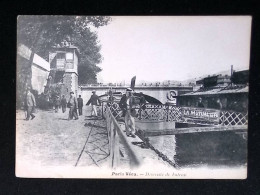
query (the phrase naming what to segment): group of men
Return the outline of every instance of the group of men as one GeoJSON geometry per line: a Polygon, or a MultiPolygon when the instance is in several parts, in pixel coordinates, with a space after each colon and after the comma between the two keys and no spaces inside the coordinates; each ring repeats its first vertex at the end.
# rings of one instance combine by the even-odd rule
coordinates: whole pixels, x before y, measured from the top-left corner
{"type": "MultiPolygon", "coordinates": [[[[126,93],[122,97],[119,103],[120,108],[123,111],[122,116],[123,118],[124,116],[126,134],[127,136],[136,137],[135,134],[136,133],[135,126],[135,121],[134,117],[138,116],[135,110],[135,105],[137,104],[136,100],[133,95],[133,91],[131,88],[127,88],[126,93]]],[[[62,99],[60,101],[61,108],[63,113],[66,112],[66,108],[69,108],[69,113],[68,120],[72,120],[74,118],[76,121],[79,117],[78,116],[77,110],[79,111],[79,115],[82,115],[83,100],[80,94],[78,98],[74,97],[74,92],[70,92],[70,96],[68,102],[66,99],[64,95],[62,95],[62,99]]],[[[30,115],[32,120],[33,119],[35,118],[35,114],[34,116],[33,111],[34,110],[36,106],[36,102],[34,96],[30,91],[30,89],[28,89],[26,99],[26,103],[27,115],[26,120],[29,120],[30,115]]],[[[86,105],[92,105],[91,116],[97,117],[97,106],[101,104],[101,102],[95,91],[93,91],[91,96],[86,105]]],[[[141,105],[141,109],[145,109],[145,100],[143,95],[141,92],[141,95],[139,103],[141,105]]],[[[58,100],[56,98],[55,105],[55,112],[58,112],[59,104],[57,104],[58,100]]],[[[110,92],[109,97],[109,101],[113,102],[113,93],[111,94],[110,92]]]]}
{"type": "MultiPolygon", "coordinates": [[[[218,97],[216,101],[215,99],[211,102],[210,103],[209,108],[218,109],[220,109],[220,111],[223,107],[221,102],[219,98],[218,97]]],[[[199,97],[197,107],[202,108],[204,108],[205,107],[202,101],[202,99],[203,98],[199,97]]]]}
{"type": "MultiPolygon", "coordinates": [[[[65,98],[65,100],[61,101],[65,103],[69,109],[70,107],[68,120],[75,118],[76,121],[78,118],[77,110],[79,111],[79,115],[82,115],[83,101],[80,94],[77,100],[75,96],[74,97],[74,92],[70,92],[70,97],[67,103],[65,98]]],[[[97,96],[95,91],[91,92],[93,93],[86,105],[92,104],[91,116],[93,116],[97,117],[97,110],[96,106],[101,104],[99,97],[97,96]]],[[[64,94],[63,97],[64,99],[64,94]]],[[[64,106],[63,104],[62,107],[64,106]]]]}
{"type": "MultiPolygon", "coordinates": [[[[62,111],[64,114],[66,112],[66,108],[69,108],[69,113],[68,120],[72,120],[73,118],[78,121],[78,114],[82,116],[83,100],[80,94],[78,98],[74,97],[74,92],[70,92],[70,96],[68,102],[66,99],[64,95],[62,95],[62,99],[60,100],[59,96],[55,96],[53,99],[53,104],[55,108],[55,113],[57,113],[61,105],[62,111]]],[[[34,112],[35,112],[36,104],[35,98],[33,94],[32,92],[31,94],[31,88],[28,88],[26,94],[25,104],[26,116],[26,120],[29,120],[31,115],[31,119],[32,121],[35,117],[34,112]]],[[[93,94],[89,100],[86,105],[87,105],[91,104],[92,106],[91,116],[93,116],[97,117],[97,110],[96,106],[101,104],[101,103],[98,96],[97,96],[95,91],[92,91],[93,94]]]]}

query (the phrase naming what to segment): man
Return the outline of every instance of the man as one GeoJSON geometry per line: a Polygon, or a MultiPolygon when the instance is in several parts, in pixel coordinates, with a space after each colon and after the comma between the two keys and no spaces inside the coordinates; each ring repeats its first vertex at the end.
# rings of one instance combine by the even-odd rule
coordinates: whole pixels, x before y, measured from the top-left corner
{"type": "Polygon", "coordinates": [[[81,96],[80,94],[78,100],[77,98],[78,104],[79,115],[82,115],[83,99],[82,100],[81,96]]]}
{"type": "Polygon", "coordinates": [[[74,119],[73,118],[74,116],[76,121],[78,119],[77,110],[77,101],[75,97],[74,96],[74,92],[70,92],[70,97],[68,103],[68,105],[69,109],[70,107],[68,120],[74,119]]]}
{"type": "Polygon", "coordinates": [[[223,106],[219,98],[216,100],[215,109],[217,109],[222,110],[223,106]]]}
{"type": "Polygon", "coordinates": [[[121,108],[122,112],[122,116],[120,117],[125,117],[126,111],[126,98],[127,100],[126,94],[123,94],[122,98],[120,99],[119,106],[121,108]]]}
{"type": "Polygon", "coordinates": [[[60,103],[60,99],[58,95],[55,95],[54,99],[55,113],[57,113],[59,109],[60,103]]]}
{"type": "Polygon", "coordinates": [[[35,109],[36,105],[36,103],[34,95],[30,92],[30,88],[28,88],[27,91],[26,98],[26,102],[25,102],[27,114],[26,120],[28,121],[31,115],[31,119],[32,121],[35,117],[36,116],[32,114],[35,109]]]}
{"type": "Polygon", "coordinates": [[[109,90],[108,95],[108,101],[107,105],[109,106],[113,105],[114,99],[114,98],[112,90],[109,90]]]}
{"type": "Polygon", "coordinates": [[[64,95],[62,95],[61,104],[63,114],[66,110],[67,103],[66,99],[64,95]]]}
{"type": "Polygon", "coordinates": [[[134,91],[130,88],[127,88],[126,93],[126,106],[125,121],[126,135],[129,136],[136,137],[135,134],[135,121],[134,116],[135,118],[136,114],[134,107],[135,101],[135,97],[134,99],[132,92],[134,91]]]}
{"type": "Polygon", "coordinates": [[[204,104],[202,103],[202,99],[203,98],[199,97],[198,106],[196,107],[203,108],[204,108],[204,104]]]}
{"type": "Polygon", "coordinates": [[[139,111],[139,115],[141,118],[141,115],[142,109],[147,117],[148,115],[148,114],[146,110],[146,101],[143,93],[141,91],[140,94],[140,104],[139,102],[140,107],[139,111]]]}
{"type": "Polygon", "coordinates": [[[118,113],[117,112],[117,104],[114,104],[115,99],[113,95],[113,91],[110,89],[108,92],[108,97],[107,106],[111,108],[110,109],[114,117],[117,117],[118,113]]]}
{"type": "Polygon", "coordinates": [[[98,96],[97,96],[95,91],[92,91],[93,95],[92,94],[86,105],[92,104],[90,105],[92,105],[91,116],[93,116],[97,117],[97,110],[96,106],[101,104],[101,102],[98,96]],[[93,114],[94,112],[94,116],[93,114]]]}

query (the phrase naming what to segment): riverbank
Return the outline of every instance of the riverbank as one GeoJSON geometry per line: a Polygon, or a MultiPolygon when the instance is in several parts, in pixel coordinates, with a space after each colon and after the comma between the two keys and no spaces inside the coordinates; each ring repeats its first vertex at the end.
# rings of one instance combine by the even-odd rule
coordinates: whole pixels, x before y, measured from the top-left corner
{"type": "MultiPolygon", "coordinates": [[[[24,111],[20,110],[16,110],[16,175],[23,177],[60,177],[66,173],[66,177],[94,177],[106,172],[110,175],[109,147],[105,120],[96,120],[90,117],[90,106],[85,106],[83,110],[83,115],[77,120],[67,120],[68,116],[68,108],[64,114],[59,109],[59,113],[55,113],[54,110],[37,110],[36,117],[32,120],[26,121],[24,111]],[[79,172],[79,169],[89,170],[82,176],[79,172]],[[66,170],[71,170],[67,174],[66,170]],[[96,170],[96,172],[89,171],[92,170],[96,170]]],[[[169,164],[161,159],[153,150],[141,148],[139,144],[134,144],[134,139],[129,137],[128,139],[129,143],[133,145],[135,152],[142,158],[142,166],[151,165],[155,164],[162,168],[172,168],[169,164]]],[[[128,170],[127,164],[124,164],[121,168],[128,170]]],[[[125,127],[121,124],[122,129],[125,127]]]]}

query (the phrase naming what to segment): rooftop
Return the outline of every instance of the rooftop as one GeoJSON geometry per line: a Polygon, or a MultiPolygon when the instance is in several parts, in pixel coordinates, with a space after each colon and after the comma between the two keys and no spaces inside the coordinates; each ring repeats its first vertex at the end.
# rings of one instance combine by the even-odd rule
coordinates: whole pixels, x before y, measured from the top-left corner
{"type": "Polygon", "coordinates": [[[233,87],[221,88],[207,89],[201,90],[201,89],[197,91],[192,92],[181,95],[179,96],[190,96],[205,95],[222,94],[239,93],[248,93],[249,89],[249,87],[247,86],[242,86],[237,87],[233,87]]]}

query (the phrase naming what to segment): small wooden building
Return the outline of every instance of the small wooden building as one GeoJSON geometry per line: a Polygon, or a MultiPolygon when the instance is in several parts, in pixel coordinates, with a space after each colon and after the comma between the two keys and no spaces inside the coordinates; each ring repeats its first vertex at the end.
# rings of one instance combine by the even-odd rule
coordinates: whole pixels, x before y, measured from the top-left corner
{"type": "Polygon", "coordinates": [[[68,99],[70,91],[73,91],[77,97],[78,93],[78,73],[79,53],[78,48],[70,43],[65,41],[65,42],[60,43],[62,44],[52,48],[52,49],[49,53],[49,58],[51,71],[54,78],[54,83],[58,83],[63,84],[63,86],[61,90],[61,95],[65,95],[68,99]]]}
{"type": "Polygon", "coordinates": [[[198,107],[199,98],[202,98],[202,103],[205,108],[216,108],[216,103],[218,99],[222,105],[222,110],[231,110],[239,112],[247,112],[248,108],[248,94],[249,90],[248,81],[248,76],[249,70],[234,72],[232,76],[228,78],[224,76],[219,75],[211,77],[204,78],[198,82],[203,85],[199,90],[177,96],[177,106],[198,107]]]}

